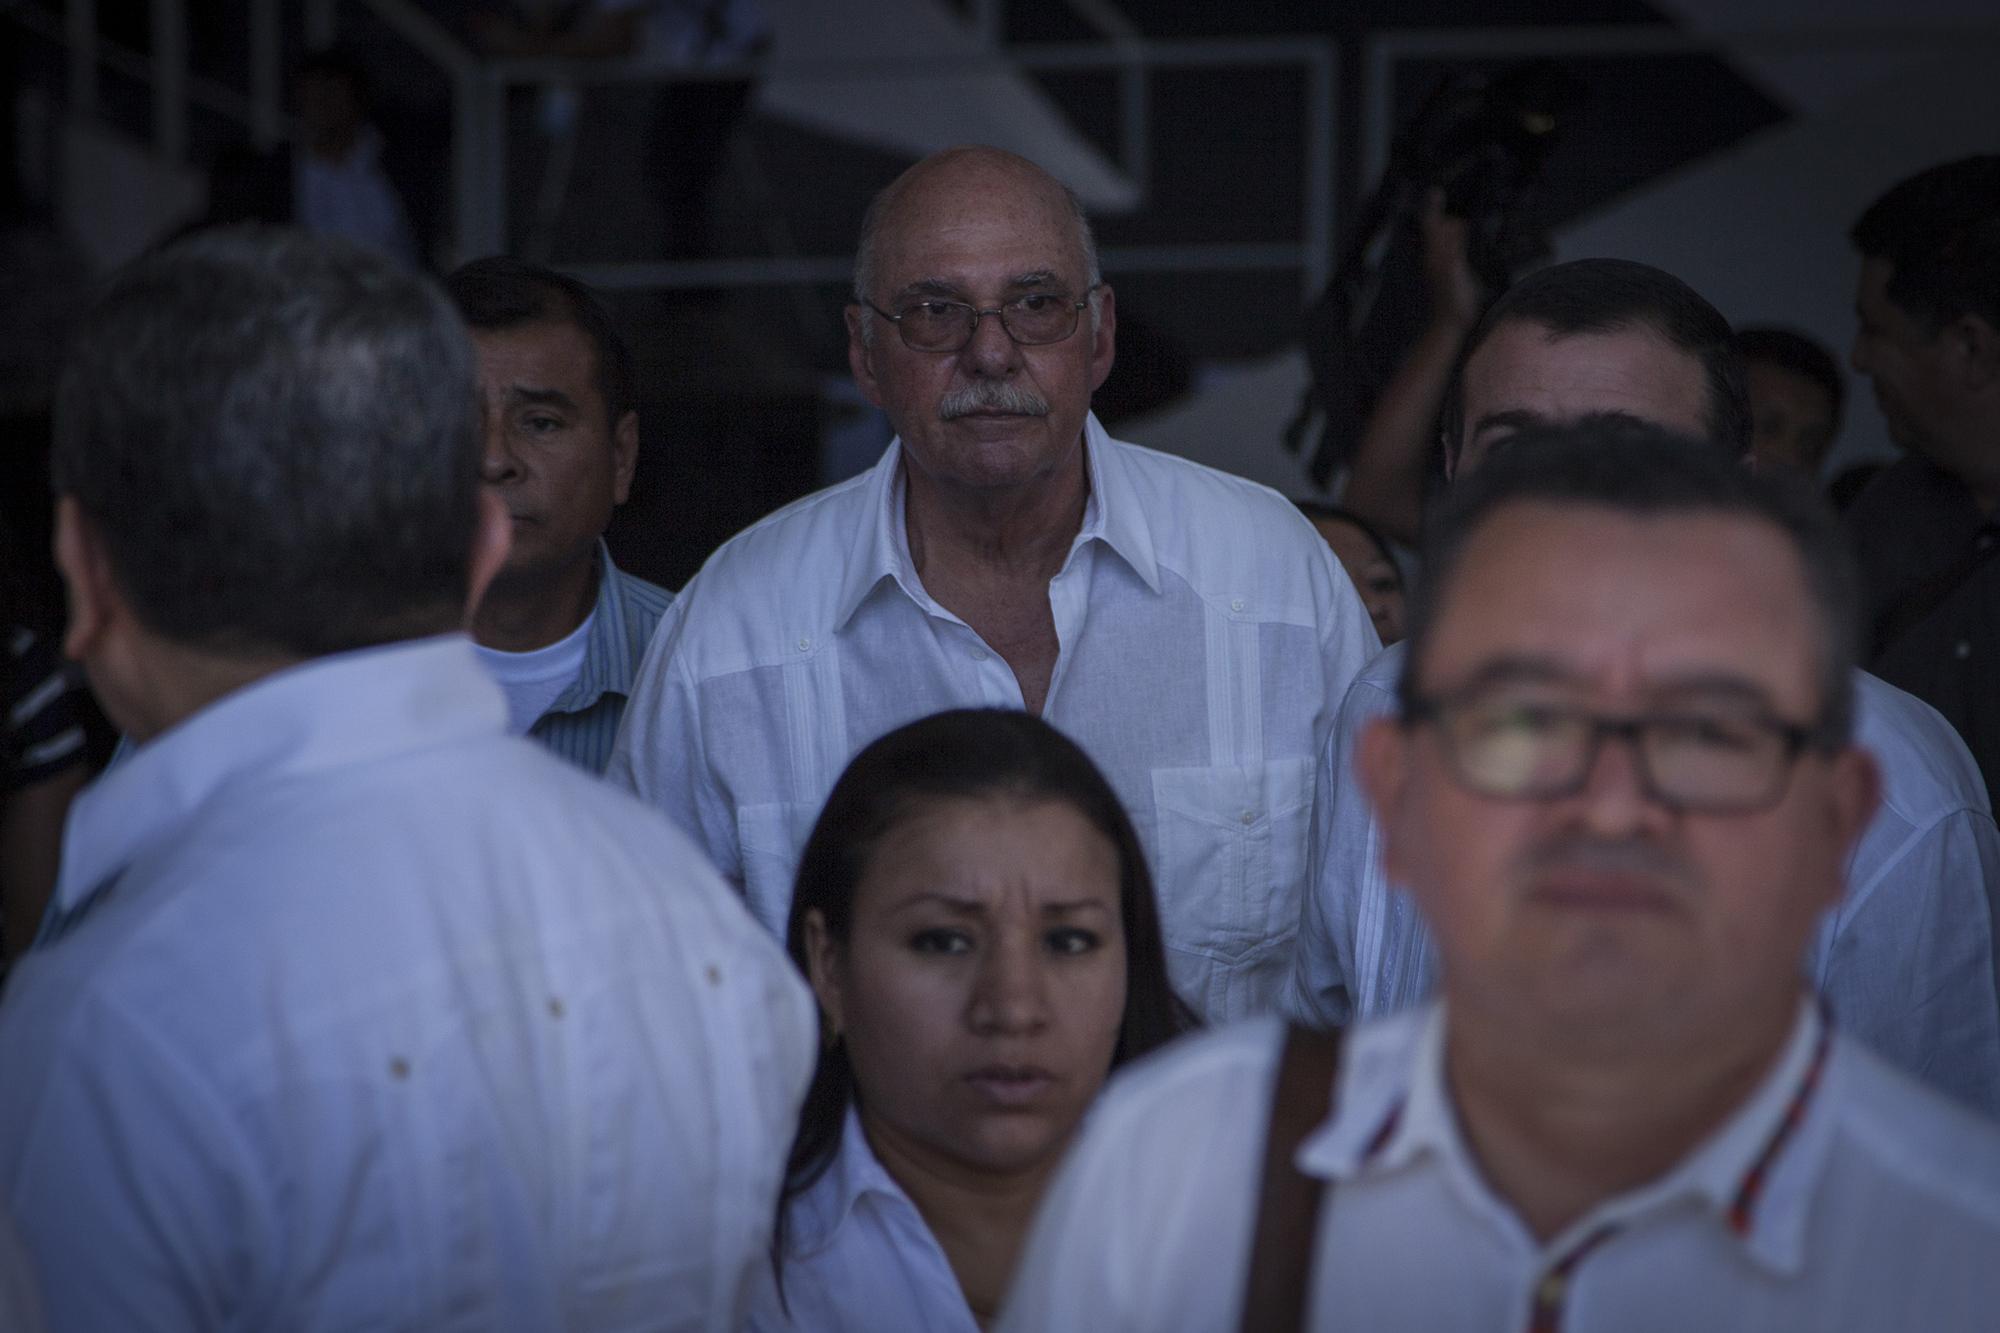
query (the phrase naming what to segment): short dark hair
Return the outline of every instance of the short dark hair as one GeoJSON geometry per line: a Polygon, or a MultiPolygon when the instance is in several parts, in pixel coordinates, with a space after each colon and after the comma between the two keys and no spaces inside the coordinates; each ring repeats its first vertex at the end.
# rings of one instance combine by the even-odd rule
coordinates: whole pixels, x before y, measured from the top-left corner
{"type": "Polygon", "coordinates": [[[630,350],[602,297],[592,287],[560,271],[511,256],[492,256],[465,263],[445,278],[445,289],[468,325],[475,330],[499,330],[536,322],[569,322],[581,330],[594,348],[596,382],[612,427],[634,406],[636,374],[630,350]]]}
{"type": "Polygon", "coordinates": [[[1933,166],[1897,184],[1869,206],[1852,227],[1850,237],[1863,257],[1887,260],[1891,267],[1886,293],[1894,302],[1933,334],[1964,314],[1974,314],[2000,330],[2000,155],[1984,154],[1933,166]]]}
{"type": "Polygon", "coordinates": [[[1762,363],[1793,373],[1813,383],[1827,394],[1837,423],[1844,404],[1845,383],[1834,356],[1819,342],[1798,331],[1782,327],[1756,326],[1740,329],[1736,336],[1745,363],[1762,363]]]}
{"type": "Polygon", "coordinates": [[[1764,522],[1782,532],[1797,555],[1822,625],[1822,723],[1814,739],[1825,749],[1843,746],[1851,735],[1860,619],[1857,571],[1848,541],[1833,512],[1796,477],[1754,471],[1718,445],[1624,418],[1600,415],[1569,425],[1525,430],[1453,488],[1427,533],[1423,579],[1409,613],[1406,657],[1398,684],[1398,699],[1407,715],[1420,697],[1419,676],[1436,620],[1472,538],[1496,511],[1513,504],[1544,503],[1606,509],[1637,517],[1683,514],[1724,514],[1764,522]]]}
{"type": "Polygon", "coordinates": [[[1463,380],[1466,364],[1495,330],[1505,323],[1522,322],[1544,327],[1556,338],[1620,332],[1636,325],[1647,328],[1701,363],[1708,391],[1703,420],[1710,439],[1742,455],[1751,447],[1752,421],[1743,359],[1730,324],[1718,310],[1680,279],[1652,265],[1616,258],[1589,258],[1549,266],[1525,277],[1496,298],[1465,342],[1441,408],[1440,433],[1448,457],[1455,462],[1463,442],[1463,380]]]}
{"type": "Polygon", "coordinates": [[[1352,510],[1320,500],[1294,497],[1293,504],[1310,520],[1343,522],[1355,528],[1375,547],[1381,558],[1397,571],[1400,583],[1400,567],[1390,543],[1374,525],[1352,510]]]}
{"type": "Polygon", "coordinates": [[[448,630],[463,620],[477,518],[479,449],[472,347],[453,311],[433,284],[353,244],[292,231],[243,228],[202,232],[136,262],[113,279],[82,323],[58,389],[51,471],[56,492],[73,497],[103,539],[115,580],[142,624],[168,639],[222,654],[315,656],[448,630]]]}
{"type": "MultiPolygon", "coordinates": [[[[891,732],[859,752],[837,781],[805,845],[795,883],[787,932],[787,948],[800,971],[807,971],[806,918],[818,910],[832,939],[845,942],[849,934],[853,901],[877,845],[891,829],[937,800],[995,797],[1057,802],[1077,812],[1115,847],[1120,865],[1120,911],[1127,961],[1126,1003],[1112,1067],[1147,1053],[1199,1023],[1172,988],[1168,975],[1153,881],[1132,821],[1106,780],[1081,748],[1050,725],[1023,711],[964,708],[938,713],[891,732]]],[[[844,1046],[823,1047],[805,1099],[779,1205],[772,1256],[781,1265],[786,1206],[822,1175],[838,1151],[843,1124],[853,1096],[852,1072],[844,1046]]]]}

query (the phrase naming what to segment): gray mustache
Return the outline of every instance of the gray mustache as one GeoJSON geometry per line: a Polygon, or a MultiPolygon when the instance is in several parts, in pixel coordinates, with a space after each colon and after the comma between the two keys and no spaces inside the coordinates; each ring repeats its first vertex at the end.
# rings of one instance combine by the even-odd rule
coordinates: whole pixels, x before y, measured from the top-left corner
{"type": "Polygon", "coordinates": [[[985,379],[948,392],[939,403],[938,413],[941,419],[947,421],[979,411],[996,411],[1040,417],[1048,415],[1050,409],[1047,401],[1031,390],[1002,381],[985,379]]]}

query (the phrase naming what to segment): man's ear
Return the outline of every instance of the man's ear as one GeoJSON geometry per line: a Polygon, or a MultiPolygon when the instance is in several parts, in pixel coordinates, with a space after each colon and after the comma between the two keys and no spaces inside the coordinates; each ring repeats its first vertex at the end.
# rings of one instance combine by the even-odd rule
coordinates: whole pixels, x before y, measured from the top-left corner
{"type": "Polygon", "coordinates": [[[468,629],[493,580],[504,566],[511,548],[512,518],[493,487],[481,483],[477,488],[477,521],[470,564],[465,624],[468,629]]]}
{"type": "MultiPolygon", "coordinates": [[[[844,315],[848,336],[848,357],[851,372],[864,397],[877,408],[883,407],[882,396],[871,361],[872,348],[863,338],[863,323],[871,314],[857,304],[849,304],[845,310],[844,315]]],[[[874,337],[896,336],[893,329],[875,328],[874,337]]]]}
{"type": "Polygon", "coordinates": [[[109,556],[95,526],[73,496],[63,495],[56,499],[53,544],[54,558],[63,580],[67,599],[67,622],[62,651],[71,659],[82,662],[102,649],[106,635],[125,613],[124,603],[111,574],[109,556]]]}
{"type": "Polygon", "coordinates": [[[817,909],[807,911],[804,924],[808,979],[822,1010],[828,1037],[839,1036],[844,1030],[844,997],[839,983],[838,946],[827,927],[823,913],[817,909]]]}
{"type": "MultiPolygon", "coordinates": [[[[1851,744],[1832,759],[1832,845],[1840,849],[1840,864],[1844,865],[1863,832],[1878,811],[1881,799],[1882,779],[1878,762],[1870,751],[1851,744]]],[[[1844,885],[1836,882],[1835,889],[1844,893],[1844,885]]]]}
{"type": "Polygon", "coordinates": [[[619,419],[613,431],[612,442],[614,469],[614,504],[622,506],[627,500],[635,471],[639,445],[638,417],[636,411],[628,409],[619,419]]]}
{"type": "MultiPolygon", "coordinates": [[[[1095,302],[1095,316],[1092,337],[1092,390],[1098,389],[1109,375],[1115,363],[1115,338],[1116,316],[1114,292],[1108,284],[1102,284],[1091,299],[1095,302]]],[[[1086,321],[1092,321],[1092,312],[1088,310],[1081,313],[1086,321]]]]}
{"type": "Polygon", "coordinates": [[[1359,778],[1373,811],[1382,839],[1384,870],[1393,882],[1405,882],[1407,849],[1398,832],[1409,787],[1409,733],[1393,715],[1372,719],[1363,730],[1357,746],[1354,777],[1359,778]]]}

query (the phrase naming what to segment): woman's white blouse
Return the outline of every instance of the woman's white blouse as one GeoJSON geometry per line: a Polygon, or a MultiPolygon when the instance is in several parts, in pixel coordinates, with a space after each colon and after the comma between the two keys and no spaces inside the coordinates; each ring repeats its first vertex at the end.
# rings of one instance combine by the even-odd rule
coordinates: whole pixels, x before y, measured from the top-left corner
{"type": "Polygon", "coordinates": [[[747,1328],[756,1333],[978,1333],[978,1328],[948,1261],[914,1204],[873,1155],[853,1108],[849,1108],[836,1158],[816,1183],[788,1205],[782,1304],[771,1265],[761,1265],[750,1303],[747,1328]]]}

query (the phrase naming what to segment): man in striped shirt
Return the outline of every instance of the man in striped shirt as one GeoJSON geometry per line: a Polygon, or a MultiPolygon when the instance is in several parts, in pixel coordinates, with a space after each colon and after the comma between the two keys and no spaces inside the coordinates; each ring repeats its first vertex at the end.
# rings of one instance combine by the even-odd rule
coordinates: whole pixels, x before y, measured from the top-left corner
{"type": "Polygon", "coordinates": [[[614,510],[628,495],[637,459],[638,429],[630,354],[601,300],[589,287],[561,273],[506,256],[465,264],[446,279],[447,290],[472,331],[480,368],[485,483],[497,493],[511,515],[513,543],[508,562],[481,603],[473,627],[480,658],[509,698],[510,727],[595,774],[605,768],[639,661],[672,594],[616,568],[602,538],[614,510]]]}

